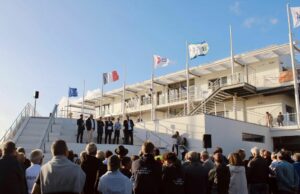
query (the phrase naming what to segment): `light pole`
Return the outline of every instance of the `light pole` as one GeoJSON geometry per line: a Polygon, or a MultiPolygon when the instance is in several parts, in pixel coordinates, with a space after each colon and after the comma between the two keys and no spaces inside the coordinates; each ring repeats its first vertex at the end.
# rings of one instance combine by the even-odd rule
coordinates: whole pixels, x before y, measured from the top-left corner
{"type": "Polygon", "coordinates": [[[34,110],[33,115],[35,118],[36,114],[36,101],[39,97],[39,91],[35,91],[34,96],[34,110]]]}

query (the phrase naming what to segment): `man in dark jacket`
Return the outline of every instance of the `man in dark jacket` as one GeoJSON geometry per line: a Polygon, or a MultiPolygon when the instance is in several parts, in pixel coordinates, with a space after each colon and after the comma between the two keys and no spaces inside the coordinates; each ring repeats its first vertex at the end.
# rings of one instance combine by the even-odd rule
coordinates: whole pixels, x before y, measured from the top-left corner
{"type": "Polygon", "coordinates": [[[145,142],[142,146],[142,152],[143,156],[139,159],[133,162],[132,167],[132,176],[134,183],[134,189],[133,187],[134,194],[159,194],[161,186],[161,181],[162,173],[161,164],[154,159],[153,153],[154,149],[154,145],[150,142],[145,142]]]}
{"type": "Polygon", "coordinates": [[[94,142],[93,141],[93,133],[95,129],[96,125],[95,127],[95,119],[94,121],[93,116],[91,113],[90,117],[86,120],[86,125],[87,133],[88,143],[94,142]]]}
{"type": "Polygon", "coordinates": [[[264,193],[268,193],[268,186],[269,168],[266,160],[260,156],[259,149],[255,147],[251,149],[252,156],[253,154],[253,159],[249,161],[248,166],[247,176],[249,185],[248,184],[249,190],[249,194],[264,193]]]}
{"type": "Polygon", "coordinates": [[[208,185],[208,171],[204,168],[200,162],[199,154],[196,152],[191,151],[187,153],[187,158],[188,162],[184,165],[183,166],[183,171],[185,183],[184,184],[185,189],[185,193],[190,194],[205,194],[207,193],[208,185]]]}
{"type": "Polygon", "coordinates": [[[77,143],[79,143],[79,139],[80,139],[80,143],[82,143],[83,138],[83,134],[85,127],[83,117],[83,115],[81,114],[79,119],[77,121],[77,131],[78,129],[77,134],[77,143]]]}
{"type": "Polygon", "coordinates": [[[100,144],[101,144],[102,141],[103,131],[105,125],[102,119],[102,117],[100,117],[98,121],[97,119],[97,143],[100,144]]]}
{"type": "Polygon", "coordinates": [[[133,145],[133,135],[134,123],[129,117],[129,115],[127,115],[127,119],[123,121],[124,130],[124,134],[125,144],[129,144],[129,137],[130,139],[130,144],[133,145]]]}
{"type": "Polygon", "coordinates": [[[19,163],[16,158],[17,153],[15,144],[13,142],[9,141],[4,144],[3,149],[3,156],[0,160],[0,193],[7,194],[23,194],[27,193],[26,187],[25,176],[24,171],[19,163]]]}
{"type": "Polygon", "coordinates": [[[221,153],[218,153],[214,154],[214,159],[215,165],[213,169],[209,171],[209,193],[224,194],[228,194],[229,187],[231,174],[230,173],[229,167],[224,164],[223,165],[222,158],[223,158],[221,153]]]}
{"type": "Polygon", "coordinates": [[[95,144],[93,143],[89,143],[86,147],[87,157],[86,155],[86,160],[83,161],[81,165],[82,170],[84,171],[86,175],[86,179],[84,187],[84,194],[94,194],[97,190],[97,175],[99,174],[100,166],[100,160],[95,157],[95,156],[97,152],[97,148],[95,144]]]}

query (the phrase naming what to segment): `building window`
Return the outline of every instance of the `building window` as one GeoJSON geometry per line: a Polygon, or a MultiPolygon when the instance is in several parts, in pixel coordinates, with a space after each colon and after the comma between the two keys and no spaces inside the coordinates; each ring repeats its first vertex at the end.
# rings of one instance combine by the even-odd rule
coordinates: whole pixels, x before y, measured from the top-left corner
{"type": "Polygon", "coordinates": [[[242,140],[245,141],[253,142],[264,143],[265,139],[265,137],[261,135],[252,134],[246,133],[242,133],[242,140]]]}

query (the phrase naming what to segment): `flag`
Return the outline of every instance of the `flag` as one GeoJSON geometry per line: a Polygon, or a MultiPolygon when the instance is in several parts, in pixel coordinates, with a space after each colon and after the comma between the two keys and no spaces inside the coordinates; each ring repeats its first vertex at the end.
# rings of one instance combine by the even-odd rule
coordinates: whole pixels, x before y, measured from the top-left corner
{"type": "Polygon", "coordinates": [[[168,58],[159,56],[157,55],[153,55],[154,68],[157,69],[155,68],[165,67],[169,65],[170,64],[170,60],[168,58]]]}
{"type": "Polygon", "coordinates": [[[118,80],[119,80],[119,76],[117,71],[113,71],[108,73],[103,73],[103,83],[104,85],[108,83],[114,82],[118,80]]]}
{"type": "Polygon", "coordinates": [[[291,8],[291,12],[293,20],[294,28],[296,28],[300,26],[300,7],[291,7],[290,10],[291,8]]]}
{"type": "Polygon", "coordinates": [[[193,59],[197,57],[198,56],[204,56],[208,53],[209,47],[208,45],[205,41],[199,44],[189,44],[188,48],[189,50],[189,55],[190,59],[193,59]]]}
{"type": "Polygon", "coordinates": [[[67,96],[72,97],[77,97],[78,95],[77,88],[69,88],[69,95],[67,96]]]}

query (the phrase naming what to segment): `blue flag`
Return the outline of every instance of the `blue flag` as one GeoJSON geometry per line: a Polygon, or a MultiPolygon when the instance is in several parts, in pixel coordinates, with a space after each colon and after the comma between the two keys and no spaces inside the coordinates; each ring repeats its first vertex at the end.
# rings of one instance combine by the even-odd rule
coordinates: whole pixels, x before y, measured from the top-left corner
{"type": "Polygon", "coordinates": [[[77,88],[69,88],[69,97],[77,97],[78,95],[77,88]]]}

